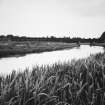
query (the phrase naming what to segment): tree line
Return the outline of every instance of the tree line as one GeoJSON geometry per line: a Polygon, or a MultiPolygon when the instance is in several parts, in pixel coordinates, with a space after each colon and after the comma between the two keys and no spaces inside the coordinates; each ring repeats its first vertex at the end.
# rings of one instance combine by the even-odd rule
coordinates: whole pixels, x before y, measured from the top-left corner
{"type": "Polygon", "coordinates": [[[11,34],[4,36],[6,35],[0,35],[0,41],[9,41],[7,40],[14,41],[46,41],[59,42],[74,43],[81,43],[79,42],[84,43],[96,43],[94,42],[99,43],[105,42],[105,32],[103,32],[101,36],[98,38],[91,38],[85,39],[87,38],[73,37],[75,38],[66,37],[58,38],[54,36],[48,37],[32,37],[20,36],[22,37],[18,36],[15,36],[11,34]]]}

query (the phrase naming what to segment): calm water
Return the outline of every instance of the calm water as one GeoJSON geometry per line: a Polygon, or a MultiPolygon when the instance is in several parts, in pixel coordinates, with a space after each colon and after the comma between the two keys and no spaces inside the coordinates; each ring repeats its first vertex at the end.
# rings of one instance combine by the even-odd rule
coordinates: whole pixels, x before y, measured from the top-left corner
{"type": "Polygon", "coordinates": [[[103,47],[95,46],[90,47],[89,45],[82,45],[78,48],[74,48],[72,49],[62,50],[49,52],[37,53],[31,54],[27,54],[26,56],[15,58],[17,57],[4,58],[0,59],[0,73],[9,73],[13,70],[23,70],[27,67],[31,68],[30,69],[35,65],[39,65],[39,66],[48,64],[52,64],[58,62],[70,61],[70,60],[74,59],[78,59],[85,58],[89,56],[91,55],[89,54],[96,54],[101,52],[102,54],[104,51],[103,47]]]}

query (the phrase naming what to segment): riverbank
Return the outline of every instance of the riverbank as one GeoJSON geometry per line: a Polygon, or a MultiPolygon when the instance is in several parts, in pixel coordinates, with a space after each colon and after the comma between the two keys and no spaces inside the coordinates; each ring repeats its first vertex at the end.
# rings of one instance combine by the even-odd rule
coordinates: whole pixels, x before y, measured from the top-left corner
{"type": "Polygon", "coordinates": [[[92,42],[94,43],[80,43],[80,45],[87,45],[94,46],[98,46],[105,47],[105,43],[96,43],[92,42]]]}
{"type": "Polygon", "coordinates": [[[87,43],[69,43],[57,42],[53,42],[49,41],[51,42],[43,41],[45,42],[41,41],[0,41],[0,58],[5,57],[20,56],[22,56],[29,53],[38,53],[52,51],[67,49],[70,49],[74,47],[79,47],[81,45],[87,45],[96,46],[100,46],[105,47],[105,43],[91,43],[93,44],[87,43]]]}
{"type": "Polygon", "coordinates": [[[5,57],[7,57],[17,55],[24,55],[28,53],[37,53],[51,51],[60,50],[69,48],[78,47],[79,45],[75,43],[70,43],[56,42],[44,42],[38,41],[40,42],[36,41],[29,41],[19,42],[11,41],[9,42],[0,42],[0,58],[5,57]]]}
{"type": "Polygon", "coordinates": [[[105,47],[105,43],[93,43],[93,46],[100,46],[105,47]]]}
{"type": "Polygon", "coordinates": [[[105,53],[101,54],[101,53],[94,56],[89,57],[89,58],[76,61],[73,60],[70,64],[70,62],[66,63],[59,64],[55,64],[51,66],[46,65],[41,67],[35,66],[31,72],[28,68],[23,72],[19,72],[13,71],[12,73],[5,76],[0,76],[0,104],[3,105],[8,105],[12,104],[21,105],[60,105],[60,104],[65,105],[63,104],[72,105],[82,105],[80,104],[89,105],[104,105],[105,103],[105,83],[104,85],[105,79],[105,53]]]}

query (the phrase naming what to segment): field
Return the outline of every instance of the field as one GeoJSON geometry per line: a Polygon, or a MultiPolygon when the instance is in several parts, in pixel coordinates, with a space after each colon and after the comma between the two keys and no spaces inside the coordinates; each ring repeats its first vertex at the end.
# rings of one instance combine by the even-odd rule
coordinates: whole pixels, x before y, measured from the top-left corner
{"type": "Polygon", "coordinates": [[[23,55],[29,53],[38,53],[48,51],[52,51],[64,49],[69,48],[77,47],[78,45],[75,43],[70,43],[56,42],[50,42],[36,41],[23,41],[21,42],[17,41],[19,42],[13,41],[8,41],[4,42],[4,41],[2,42],[1,40],[0,45],[0,57],[4,57],[16,55],[23,55]]]}
{"type": "Polygon", "coordinates": [[[1,75],[0,78],[0,105],[105,105],[105,53],[103,54],[98,54],[94,56],[89,57],[89,58],[76,61],[74,60],[70,62],[60,63],[52,65],[53,66],[48,65],[40,67],[36,66],[31,70],[30,71],[27,67],[23,72],[18,72],[14,71],[10,74],[6,75],[1,75]]]}

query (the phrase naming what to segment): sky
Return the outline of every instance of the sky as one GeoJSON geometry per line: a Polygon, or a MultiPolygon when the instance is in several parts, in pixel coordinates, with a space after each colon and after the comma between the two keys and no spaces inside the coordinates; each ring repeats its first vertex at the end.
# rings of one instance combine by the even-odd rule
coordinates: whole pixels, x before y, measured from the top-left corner
{"type": "Polygon", "coordinates": [[[83,37],[87,38],[100,37],[100,36],[105,30],[105,0],[0,0],[0,35],[5,34],[3,35],[12,34],[22,36],[37,37],[48,36],[65,37],[63,36],[70,37],[83,37]]]}

